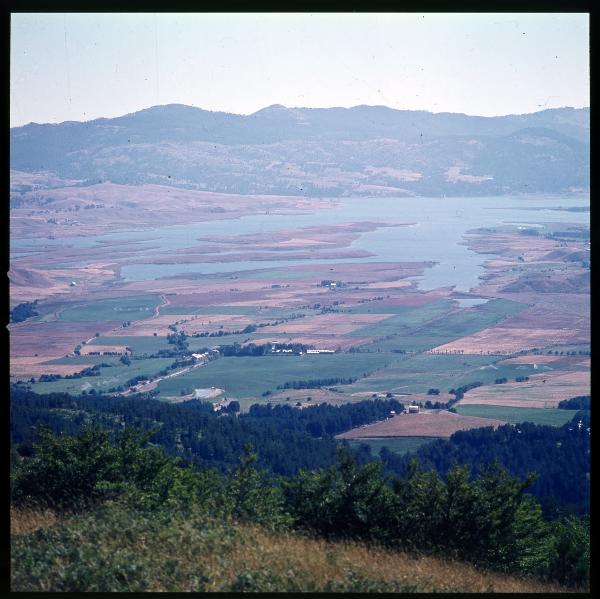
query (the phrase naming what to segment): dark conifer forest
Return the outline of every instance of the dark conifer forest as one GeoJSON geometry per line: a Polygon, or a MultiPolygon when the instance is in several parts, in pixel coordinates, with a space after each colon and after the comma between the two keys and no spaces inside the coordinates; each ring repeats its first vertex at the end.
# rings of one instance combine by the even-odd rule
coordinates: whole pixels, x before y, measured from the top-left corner
{"type": "MultiPolygon", "coordinates": [[[[75,435],[85,423],[93,423],[112,431],[133,427],[153,432],[152,443],[198,467],[212,467],[224,472],[236,464],[245,446],[250,443],[257,453],[257,467],[274,475],[293,476],[303,469],[327,468],[335,462],[336,447],[342,443],[334,435],[358,426],[387,418],[392,410],[398,412],[404,408],[396,399],[367,400],[338,407],[322,404],[300,410],[286,405],[252,405],[247,413],[215,412],[211,403],[195,400],[174,404],[139,397],[73,396],[61,393],[41,395],[15,388],[12,393],[11,412],[12,441],[18,451],[26,456],[30,449],[36,425],[44,424],[56,433],[75,435]]],[[[522,479],[531,474],[536,476],[527,491],[541,500],[546,518],[565,513],[584,514],[590,510],[590,420],[588,411],[574,411],[573,419],[562,427],[543,426],[525,422],[518,425],[506,425],[494,430],[490,427],[457,432],[449,440],[433,440],[413,453],[398,455],[383,447],[378,455],[373,455],[368,445],[362,444],[352,451],[360,464],[380,460],[386,472],[405,477],[415,459],[423,470],[433,470],[444,477],[454,464],[471,466],[471,477],[475,478],[490,464],[496,463],[504,467],[511,475],[522,479]]]]}

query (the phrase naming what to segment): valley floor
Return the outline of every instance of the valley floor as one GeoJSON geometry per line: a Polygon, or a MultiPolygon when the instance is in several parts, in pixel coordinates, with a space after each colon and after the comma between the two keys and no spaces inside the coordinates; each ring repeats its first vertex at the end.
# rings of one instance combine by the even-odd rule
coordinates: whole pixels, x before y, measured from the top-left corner
{"type": "MultiPolygon", "coordinates": [[[[44,204],[24,193],[21,207],[11,212],[11,236],[21,244],[11,260],[11,305],[36,300],[33,317],[10,324],[10,379],[38,393],[109,394],[145,392],[168,402],[210,397],[216,408],[236,399],[244,412],[254,403],[282,403],[304,408],[322,401],[338,405],[391,394],[405,402],[448,404],[456,398],[449,391],[479,382],[454,404],[468,429],[470,416],[482,418],[481,426],[528,419],[534,422],[563,423],[555,408],[562,400],[590,393],[590,353],[589,227],[584,213],[539,210],[556,218],[533,229],[501,220],[514,213],[497,210],[499,226],[475,228],[453,238],[448,248],[468,246],[486,268],[468,294],[448,285],[424,290],[416,283],[441,265],[414,259],[401,246],[414,223],[398,218],[344,221],[356,209],[362,217],[371,213],[352,203],[336,219],[332,215],[339,205],[326,200],[273,197],[249,198],[185,191],[175,197],[159,186],[134,187],[108,185],[53,191],[44,204]],[[135,206],[137,220],[119,220],[119,198],[126,192],[135,206]],[[264,212],[261,223],[275,222],[275,231],[259,231],[233,217],[253,218],[264,212]],[[225,354],[222,347],[238,345],[242,350],[252,344],[268,348],[259,355],[225,354]],[[147,205],[149,196],[165,220],[159,228],[147,205]],[[184,228],[184,217],[198,220],[204,234],[184,228]],[[123,277],[124,269],[135,269],[136,277],[123,277]],[[104,237],[112,225],[118,237],[104,237]],[[77,212],[75,205],[95,208],[77,212]],[[91,203],[91,193],[104,204],[91,203]],[[399,244],[392,254],[386,247],[399,244]]],[[[401,431],[392,436],[447,436],[448,429],[423,431],[421,426],[413,433],[401,431]]],[[[474,266],[458,251],[456,283],[474,266]]],[[[455,226],[462,211],[446,209],[449,217],[439,223],[455,226]]],[[[521,208],[530,215],[539,201],[523,199],[521,208]]],[[[490,208],[480,209],[478,219],[489,218],[490,208]]],[[[426,225],[432,213],[424,211],[422,225],[426,225]]]]}

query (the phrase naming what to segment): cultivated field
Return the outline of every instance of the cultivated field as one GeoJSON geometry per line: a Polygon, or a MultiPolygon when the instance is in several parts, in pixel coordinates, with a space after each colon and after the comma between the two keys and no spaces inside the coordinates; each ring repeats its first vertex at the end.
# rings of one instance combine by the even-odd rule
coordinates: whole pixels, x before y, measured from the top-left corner
{"type": "MultiPolygon", "coordinates": [[[[34,391],[40,393],[65,392],[78,395],[83,391],[108,392],[109,389],[123,385],[132,378],[140,375],[150,377],[168,366],[173,362],[173,358],[153,358],[141,360],[132,360],[130,365],[126,366],[119,363],[113,366],[100,368],[100,375],[75,379],[61,379],[49,382],[38,382],[33,387],[34,391]]],[[[113,363],[106,360],[102,362],[113,363]]]]}
{"type": "Polygon", "coordinates": [[[404,356],[396,354],[390,354],[397,357],[384,369],[356,382],[353,386],[356,390],[391,391],[395,393],[423,394],[431,388],[439,389],[441,395],[424,397],[421,401],[446,401],[455,397],[447,394],[450,389],[474,382],[491,385],[499,378],[514,379],[519,376],[527,376],[538,371],[531,365],[504,365],[504,362],[499,360],[500,356],[474,355],[438,355],[427,353],[420,354],[404,356]]]}
{"type": "Polygon", "coordinates": [[[63,376],[79,372],[90,365],[85,363],[57,364],[49,364],[47,357],[32,358],[30,357],[13,357],[11,360],[11,376],[22,378],[33,377],[37,378],[43,374],[57,374],[63,376]]]}
{"type": "Polygon", "coordinates": [[[573,331],[565,328],[555,329],[550,328],[520,329],[504,326],[499,326],[484,330],[469,336],[436,347],[430,350],[434,353],[450,353],[473,354],[511,354],[521,351],[525,351],[558,343],[575,341],[579,339],[577,331],[573,331]]]}
{"type": "Polygon", "coordinates": [[[470,390],[461,401],[461,405],[473,404],[537,408],[549,408],[556,407],[560,401],[576,396],[590,394],[591,373],[587,371],[562,372],[558,371],[532,375],[527,382],[510,382],[499,385],[490,385],[470,390]]]}
{"type": "MultiPolygon", "coordinates": [[[[361,354],[341,353],[326,355],[272,355],[260,357],[223,357],[208,363],[205,367],[198,369],[179,377],[161,382],[158,387],[161,394],[174,395],[183,390],[185,394],[193,392],[194,388],[203,388],[214,386],[224,389],[228,397],[253,397],[260,401],[263,393],[270,391],[276,394],[278,385],[283,385],[289,381],[359,377],[385,365],[390,357],[379,354],[361,354]]],[[[308,389],[307,396],[313,390],[308,389]]]]}
{"type": "Polygon", "coordinates": [[[465,416],[474,416],[486,418],[493,418],[516,424],[523,422],[529,422],[540,425],[561,426],[572,419],[575,413],[573,410],[565,410],[553,408],[544,409],[534,408],[470,404],[461,404],[455,406],[458,413],[465,416]]]}
{"type": "Polygon", "coordinates": [[[402,455],[407,453],[416,451],[421,446],[431,442],[436,439],[430,437],[390,437],[373,439],[364,438],[349,440],[351,446],[357,446],[364,443],[370,447],[372,455],[379,455],[380,450],[384,447],[390,451],[399,455],[402,455]]]}
{"type": "Polygon", "coordinates": [[[341,434],[336,438],[345,439],[402,437],[433,437],[446,438],[458,431],[489,426],[497,427],[506,423],[497,419],[466,416],[452,413],[445,410],[423,412],[416,414],[403,414],[394,416],[390,419],[373,424],[363,426],[341,434]]]}
{"type": "Polygon", "coordinates": [[[332,337],[345,335],[374,323],[388,319],[394,315],[388,314],[360,314],[334,313],[332,314],[325,314],[290,322],[275,326],[269,328],[269,334],[299,335],[326,334],[332,337]]]}
{"type": "Polygon", "coordinates": [[[367,234],[395,232],[403,223],[364,220],[294,227],[293,213],[306,208],[325,215],[337,203],[318,199],[214,194],[149,185],[139,187],[108,184],[79,187],[71,185],[24,195],[24,206],[11,211],[11,237],[22,242],[11,262],[11,308],[21,301],[37,299],[39,315],[10,326],[11,379],[23,381],[46,374],[68,375],[94,364],[104,364],[99,377],[29,383],[34,391],[107,392],[140,375],[152,378],[176,359],[220,345],[294,343],[339,351],[333,355],[218,357],[200,368],[175,370],[175,375],[147,385],[160,398],[187,398],[198,389],[222,388],[224,397],[239,399],[244,409],[254,402],[290,402],[303,407],[324,401],[338,405],[393,393],[422,403],[453,400],[448,390],[479,381],[483,385],[467,392],[458,407],[475,412],[447,416],[417,415],[428,430],[423,437],[443,436],[465,417],[490,415],[492,421],[512,421],[511,410],[539,409],[536,421],[561,421],[555,410],[539,410],[566,398],[589,393],[589,357],[578,355],[550,355],[546,352],[590,351],[590,306],[586,240],[565,242],[523,234],[510,224],[493,231],[471,231],[463,242],[486,257],[486,273],[470,293],[456,292],[451,285],[422,292],[415,280],[435,263],[383,260],[353,262],[349,256],[368,256],[371,248],[354,243],[367,234]],[[286,215],[280,230],[239,233],[232,218],[265,214],[286,215]],[[245,268],[236,272],[195,272],[195,262],[227,264],[242,259],[245,268]],[[277,389],[286,383],[356,378],[352,384],[334,383],[311,389],[277,389]],[[128,266],[156,268],[157,278],[129,281],[125,273],[128,266]],[[179,225],[210,223],[199,233],[182,240],[179,225]],[[125,366],[114,356],[89,354],[132,350],[132,366],[125,366]],[[186,333],[185,350],[167,342],[168,334],[186,333]],[[303,259],[308,263],[265,266],[265,259],[303,259]],[[475,296],[489,301],[466,308],[456,299],[475,296]],[[148,358],[164,350],[170,357],[148,358]],[[536,348],[536,355],[515,355],[536,348]],[[116,236],[93,237],[111,231],[116,236]],[[529,381],[517,383],[516,378],[529,377],[529,381]],[[426,394],[433,387],[439,394],[426,394]]]}

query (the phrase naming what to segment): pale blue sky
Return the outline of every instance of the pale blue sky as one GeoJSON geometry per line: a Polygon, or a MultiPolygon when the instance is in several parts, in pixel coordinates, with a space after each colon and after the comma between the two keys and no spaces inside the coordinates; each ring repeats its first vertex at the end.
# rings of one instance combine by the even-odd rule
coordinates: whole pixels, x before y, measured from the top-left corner
{"type": "Polygon", "coordinates": [[[11,127],[33,122],[56,122],[118,116],[158,104],[183,103],[210,110],[248,114],[271,104],[312,107],[384,105],[394,108],[466,113],[486,116],[532,112],[557,106],[589,107],[589,37],[588,14],[432,14],[325,14],[321,13],[277,14],[117,14],[12,14],[11,25],[11,127]]]}

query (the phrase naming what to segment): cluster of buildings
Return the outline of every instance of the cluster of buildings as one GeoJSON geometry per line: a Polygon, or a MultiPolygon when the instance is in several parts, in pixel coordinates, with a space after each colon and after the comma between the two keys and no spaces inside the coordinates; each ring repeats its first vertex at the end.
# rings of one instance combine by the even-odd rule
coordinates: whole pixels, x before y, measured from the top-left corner
{"type": "Polygon", "coordinates": [[[332,354],[336,351],[332,349],[306,349],[305,352],[289,348],[280,348],[275,345],[271,345],[271,352],[276,354],[280,353],[289,354],[295,354],[302,355],[303,353],[310,354],[332,354]]]}

